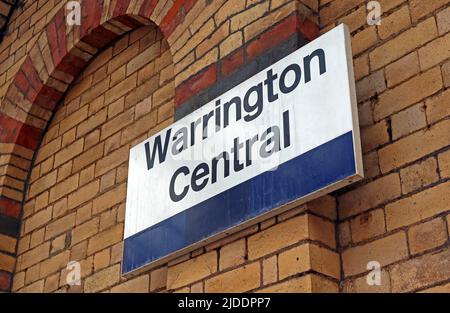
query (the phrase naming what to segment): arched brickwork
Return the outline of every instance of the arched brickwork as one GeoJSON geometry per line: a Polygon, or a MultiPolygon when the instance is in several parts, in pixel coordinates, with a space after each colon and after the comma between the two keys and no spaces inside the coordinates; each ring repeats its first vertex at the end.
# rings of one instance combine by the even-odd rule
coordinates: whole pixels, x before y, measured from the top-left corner
{"type": "MultiPolygon", "coordinates": [[[[221,39],[227,38],[224,51],[210,48],[216,45],[222,30],[213,28],[213,34],[202,34],[201,23],[208,24],[208,15],[219,14],[214,10],[224,5],[225,1],[170,0],[166,1],[146,0],[94,0],[81,0],[82,26],[69,26],[66,22],[66,9],[61,7],[40,34],[11,81],[0,102],[0,136],[2,160],[0,187],[0,214],[5,216],[12,235],[17,236],[20,223],[20,214],[30,168],[34,154],[59,103],[69,86],[94,56],[106,46],[124,34],[143,25],[153,25],[159,28],[167,39],[176,63],[175,76],[177,116],[182,116],[197,108],[196,102],[205,102],[249,75],[256,70],[281,57],[278,52],[265,53],[285,41],[288,46],[283,46],[283,54],[318,36],[317,18],[313,10],[294,1],[281,1],[273,14],[267,16],[261,25],[255,25],[248,38],[241,38],[237,44],[223,34],[221,39]],[[258,64],[250,69],[245,68],[236,77],[229,79],[229,85],[219,84],[219,79],[230,75],[242,66],[253,61],[258,64]],[[191,53],[185,55],[185,47],[190,41],[195,52],[194,61],[189,61],[191,53]],[[197,30],[192,30],[192,23],[202,13],[197,30]]],[[[233,4],[227,10],[234,11],[233,4]]]]}

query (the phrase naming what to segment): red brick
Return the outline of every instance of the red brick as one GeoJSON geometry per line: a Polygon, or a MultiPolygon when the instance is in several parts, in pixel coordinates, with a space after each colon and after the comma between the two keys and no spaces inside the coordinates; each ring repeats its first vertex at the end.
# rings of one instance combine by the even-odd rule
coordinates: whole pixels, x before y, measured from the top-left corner
{"type": "Polygon", "coordinates": [[[0,272],[0,291],[9,291],[11,283],[11,275],[5,272],[0,272]]]}
{"type": "Polygon", "coordinates": [[[0,198],[0,214],[6,215],[6,216],[18,218],[20,215],[21,204],[17,201],[12,200],[5,198],[0,198]]]}
{"type": "Polygon", "coordinates": [[[176,106],[180,105],[194,95],[207,88],[214,84],[216,82],[217,74],[217,67],[215,64],[208,67],[208,68],[192,77],[187,81],[178,86],[176,90],[176,106]]]}
{"type": "Polygon", "coordinates": [[[240,49],[235,52],[231,54],[224,58],[221,62],[221,74],[225,76],[227,76],[233,72],[237,69],[243,64],[244,60],[244,49],[240,49]]]}

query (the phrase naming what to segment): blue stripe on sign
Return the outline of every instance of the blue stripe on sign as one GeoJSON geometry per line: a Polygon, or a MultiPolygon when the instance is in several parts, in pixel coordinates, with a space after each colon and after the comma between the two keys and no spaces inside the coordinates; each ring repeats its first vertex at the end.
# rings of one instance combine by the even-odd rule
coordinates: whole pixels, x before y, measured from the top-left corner
{"type": "Polygon", "coordinates": [[[269,211],[355,174],[355,163],[353,146],[352,131],[341,136],[299,156],[279,166],[278,170],[263,173],[247,181],[198,204],[147,229],[125,239],[124,246],[123,273],[127,273],[179,250],[269,211]]]}

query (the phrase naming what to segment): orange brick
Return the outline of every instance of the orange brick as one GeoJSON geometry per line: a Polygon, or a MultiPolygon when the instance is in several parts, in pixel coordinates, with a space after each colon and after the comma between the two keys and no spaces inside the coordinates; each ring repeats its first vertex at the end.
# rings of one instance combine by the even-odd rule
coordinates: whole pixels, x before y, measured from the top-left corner
{"type": "Polygon", "coordinates": [[[293,244],[308,237],[308,232],[307,219],[305,214],[275,225],[248,238],[248,254],[250,261],[276,251],[293,244]]]}
{"type": "Polygon", "coordinates": [[[242,239],[224,246],[220,249],[219,264],[219,270],[223,270],[227,268],[234,267],[240,264],[244,263],[246,254],[246,244],[245,239],[242,239]]]}
{"type": "Polygon", "coordinates": [[[436,122],[443,118],[450,116],[450,107],[448,104],[450,101],[450,88],[441,93],[426,100],[425,104],[426,108],[426,113],[428,121],[431,124],[436,122]]]}
{"type": "Polygon", "coordinates": [[[378,261],[383,267],[405,258],[408,257],[408,251],[405,232],[398,232],[388,236],[360,246],[353,247],[346,250],[342,253],[342,261],[344,273],[346,277],[362,273],[367,271],[367,264],[371,261],[378,261]]]}
{"type": "Polygon", "coordinates": [[[149,291],[150,277],[149,275],[142,275],[138,277],[127,281],[119,285],[112,288],[111,291],[113,293],[146,293],[149,291]]]}
{"type": "Polygon", "coordinates": [[[450,275],[450,249],[447,247],[446,249],[438,253],[432,253],[397,264],[390,270],[391,283],[392,287],[392,292],[407,292],[446,280],[450,275]]]}
{"type": "Polygon", "coordinates": [[[422,100],[427,97],[435,93],[441,89],[443,85],[442,80],[441,73],[439,68],[434,68],[413,78],[406,82],[394,88],[387,91],[380,96],[379,100],[374,109],[374,117],[377,121],[386,117],[422,100]],[[426,80],[427,84],[423,83],[426,80]]]}
{"type": "Polygon", "coordinates": [[[381,171],[384,173],[418,159],[443,147],[447,146],[450,141],[450,120],[444,120],[428,129],[419,131],[407,137],[401,139],[396,142],[385,147],[379,150],[379,158],[381,171]]]}
{"type": "Polygon", "coordinates": [[[187,285],[202,279],[216,272],[217,270],[217,251],[212,251],[201,255],[197,257],[175,265],[168,268],[167,275],[167,290],[176,289],[187,285]]]}
{"type": "Polygon", "coordinates": [[[120,279],[120,264],[116,265],[108,268],[98,272],[86,278],[84,285],[84,291],[89,293],[92,292],[97,292],[112,286],[117,283],[120,279]]]}
{"type": "Polygon", "coordinates": [[[424,223],[411,227],[408,231],[408,238],[410,250],[411,254],[416,254],[439,246],[443,244],[447,241],[447,232],[445,222],[442,218],[438,218],[425,223],[424,223]]]}
{"type": "Polygon", "coordinates": [[[446,152],[439,154],[438,158],[439,168],[440,174],[442,178],[449,178],[450,176],[450,150],[446,151],[446,152]]]}
{"type": "Polygon", "coordinates": [[[16,247],[17,239],[16,239],[12,237],[1,234],[0,235],[0,251],[3,251],[11,253],[15,253],[16,247]]]}
{"type": "MultiPolygon", "coordinates": [[[[411,28],[395,37],[389,41],[373,50],[369,55],[371,67],[372,71],[378,69],[396,60],[431,40],[437,36],[437,29],[434,17],[432,17],[422,22],[415,27],[411,28]]],[[[374,29],[372,26],[367,29],[374,29]]],[[[372,42],[369,46],[373,44],[372,42]]]]}
{"type": "Polygon", "coordinates": [[[425,190],[410,197],[402,199],[386,206],[386,218],[388,231],[404,226],[412,224],[446,211],[450,209],[450,181],[425,190]]]}
{"type": "Polygon", "coordinates": [[[260,283],[261,275],[260,266],[259,262],[255,262],[238,268],[228,272],[223,273],[206,280],[205,283],[205,292],[210,293],[219,292],[223,293],[230,292],[245,292],[259,287],[261,282],[260,283]]]}
{"type": "Polygon", "coordinates": [[[378,27],[378,32],[381,39],[385,39],[394,34],[399,32],[404,29],[408,28],[411,24],[411,20],[408,5],[406,5],[395,11],[387,16],[382,18],[382,23],[378,27]]]}
{"type": "Polygon", "coordinates": [[[419,73],[420,69],[418,53],[415,51],[394,62],[388,65],[385,69],[386,78],[388,87],[394,86],[419,73]]]}
{"type": "Polygon", "coordinates": [[[400,170],[400,173],[402,185],[402,190],[404,194],[406,194],[417,189],[427,186],[437,181],[439,178],[438,176],[437,163],[435,158],[430,158],[418,163],[416,163],[406,168],[400,170]]]}
{"type": "Polygon", "coordinates": [[[14,271],[15,259],[14,257],[0,252],[0,270],[12,273],[14,271]]]}
{"type": "Polygon", "coordinates": [[[401,188],[399,176],[396,172],[368,183],[358,188],[348,192],[339,197],[338,201],[340,205],[338,212],[341,218],[345,218],[378,206],[383,203],[396,198],[401,195],[401,188]]]}
{"type": "Polygon", "coordinates": [[[352,241],[355,243],[374,237],[378,236],[385,233],[385,221],[384,212],[381,208],[376,210],[372,211],[362,214],[351,220],[351,231],[352,241]]]}
{"type": "Polygon", "coordinates": [[[421,69],[425,70],[445,60],[450,57],[450,52],[448,48],[450,45],[450,32],[448,34],[442,37],[436,39],[425,46],[419,49],[419,56],[421,69]]]}
{"type": "Polygon", "coordinates": [[[409,134],[415,131],[425,127],[427,123],[425,113],[425,108],[423,102],[416,105],[400,112],[396,114],[392,115],[391,119],[392,135],[394,141],[399,138],[409,134]]]}

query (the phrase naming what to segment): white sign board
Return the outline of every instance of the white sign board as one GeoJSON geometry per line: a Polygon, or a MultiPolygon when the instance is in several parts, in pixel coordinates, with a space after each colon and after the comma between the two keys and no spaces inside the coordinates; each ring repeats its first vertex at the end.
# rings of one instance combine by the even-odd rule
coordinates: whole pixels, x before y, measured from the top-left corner
{"type": "Polygon", "coordinates": [[[340,25],[218,97],[204,106],[131,149],[130,154],[126,208],[123,274],[163,261],[178,252],[191,249],[200,243],[255,220],[277,213],[288,204],[303,202],[346,185],[363,177],[350,38],[346,26],[340,25]]]}

